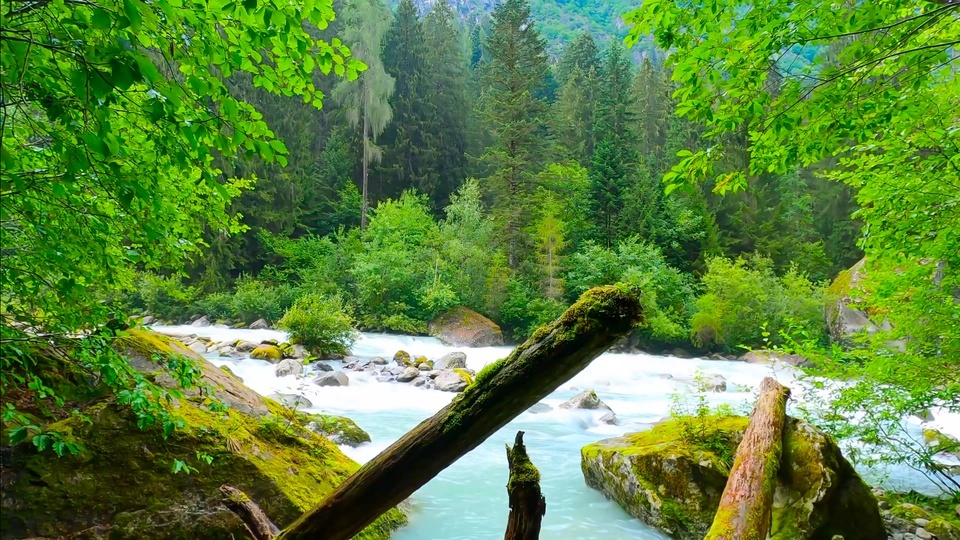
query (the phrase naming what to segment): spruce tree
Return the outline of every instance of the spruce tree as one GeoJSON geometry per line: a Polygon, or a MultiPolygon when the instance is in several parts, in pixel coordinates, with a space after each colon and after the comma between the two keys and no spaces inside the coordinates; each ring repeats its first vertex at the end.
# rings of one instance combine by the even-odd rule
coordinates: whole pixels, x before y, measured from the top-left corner
{"type": "Polygon", "coordinates": [[[530,8],[526,0],[505,0],[495,8],[492,18],[492,32],[484,44],[491,61],[483,67],[483,90],[482,103],[483,115],[495,139],[493,145],[483,154],[483,160],[493,173],[485,180],[485,191],[492,197],[502,238],[506,243],[509,266],[517,268],[521,260],[526,241],[524,227],[529,218],[525,206],[533,189],[535,173],[544,159],[544,125],[545,103],[535,97],[543,86],[547,72],[547,65],[544,42],[530,18],[530,8]]]}
{"type": "Polygon", "coordinates": [[[596,104],[598,73],[597,45],[589,33],[581,33],[570,47],[565,48],[556,70],[556,76],[560,86],[551,114],[552,130],[556,137],[562,157],[575,160],[584,166],[589,166],[595,146],[593,127],[596,104]]]}

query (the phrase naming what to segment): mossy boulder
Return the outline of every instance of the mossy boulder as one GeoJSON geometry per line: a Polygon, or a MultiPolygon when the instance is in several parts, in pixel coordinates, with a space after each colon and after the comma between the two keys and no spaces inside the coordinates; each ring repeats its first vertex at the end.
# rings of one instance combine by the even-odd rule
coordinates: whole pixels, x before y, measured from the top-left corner
{"type": "MultiPolygon", "coordinates": [[[[700,432],[697,438],[692,438],[682,419],[669,420],[647,431],[588,445],[582,449],[582,468],[586,483],[615,501],[630,514],[676,538],[698,540],[704,537],[712,522],[728,477],[732,460],[748,423],[744,417],[698,419],[709,433],[700,432]]],[[[847,540],[884,540],[886,535],[876,499],[848,462],[830,437],[802,421],[790,418],[784,438],[784,454],[775,494],[770,538],[777,540],[828,539],[839,534],[847,540]]]]}
{"type": "MultiPolygon", "coordinates": [[[[79,539],[220,539],[249,538],[243,524],[220,503],[219,487],[225,483],[236,487],[256,501],[276,524],[283,528],[319,502],[359,467],[332,442],[310,430],[309,422],[316,420],[253,393],[231,375],[213,366],[175,341],[146,331],[123,338],[119,348],[130,352],[131,364],[162,384],[168,376],[152,359],[172,354],[188,357],[199,365],[206,385],[203,393],[188,393],[170,403],[168,411],[183,424],[166,437],[157,425],[141,430],[132,410],[109,394],[76,406],[81,412],[42,427],[83,448],[79,455],[59,457],[49,452],[39,454],[30,442],[0,448],[0,540],[36,537],[79,539]],[[229,406],[225,409],[212,406],[210,391],[229,406]],[[232,406],[231,401],[247,406],[249,413],[232,406]],[[177,462],[182,462],[180,473],[172,473],[177,462]]],[[[364,530],[358,539],[386,539],[406,518],[395,508],[364,530]]]]}
{"type": "Polygon", "coordinates": [[[283,354],[281,350],[278,346],[267,344],[261,344],[251,352],[251,357],[253,358],[265,360],[276,363],[283,359],[283,354]]]}
{"type": "Polygon", "coordinates": [[[446,344],[453,346],[480,347],[503,345],[502,332],[498,325],[486,317],[463,306],[452,309],[430,322],[428,328],[430,335],[436,337],[446,344]]]}
{"type": "Polygon", "coordinates": [[[407,352],[402,350],[398,350],[393,357],[393,361],[397,364],[404,367],[415,367],[412,362],[412,356],[407,352]]]}
{"type": "Polygon", "coordinates": [[[340,416],[302,413],[304,414],[303,420],[308,429],[327,438],[336,444],[354,447],[371,441],[370,435],[356,424],[353,420],[340,416]]]}

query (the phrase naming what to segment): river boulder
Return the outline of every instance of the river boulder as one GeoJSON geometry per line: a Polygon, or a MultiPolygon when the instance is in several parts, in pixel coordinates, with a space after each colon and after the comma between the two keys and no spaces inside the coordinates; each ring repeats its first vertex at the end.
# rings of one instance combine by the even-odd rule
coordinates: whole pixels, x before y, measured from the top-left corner
{"type": "Polygon", "coordinates": [[[402,350],[398,350],[393,357],[393,361],[397,364],[404,367],[408,367],[412,365],[412,359],[411,355],[407,352],[402,350]]]}
{"type": "Polygon", "coordinates": [[[284,359],[276,366],[275,375],[279,377],[290,375],[299,376],[303,371],[303,365],[302,361],[295,359],[284,359]]]}
{"type": "Polygon", "coordinates": [[[466,368],[466,361],[467,357],[465,353],[458,351],[453,351],[442,356],[434,362],[435,369],[443,369],[466,368]]]}
{"type": "Polygon", "coordinates": [[[339,416],[303,413],[302,421],[306,422],[306,428],[325,437],[336,444],[354,447],[371,441],[370,435],[362,429],[351,419],[339,416]]]}
{"type": "Polygon", "coordinates": [[[466,389],[472,382],[472,375],[467,371],[463,369],[455,369],[451,370],[442,370],[434,379],[434,384],[437,390],[452,392],[460,392],[466,389]]]}
{"type": "MultiPolygon", "coordinates": [[[[279,527],[284,527],[321,501],[360,467],[330,441],[312,432],[295,412],[268,398],[261,397],[175,340],[144,331],[132,332],[118,340],[118,349],[130,357],[132,366],[162,387],[179,384],[156,357],[185,357],[196,364],[208,389],[173,400],[167,410],[183,423],[166,436],[160,426],[138,427],[138,417],[105,388],[94,399],[69,404],[81,412],[43,423],[44,432],[66,434],[80,452],[59,457],[50,452],[40,452],[28,441],[0,448],[4,466],[0,481],[0,538],[142,539],[177,540],[188,538],[228,539],[249,537],[244,524],[221,504],[220,485],[233,485],[251,497],[279,527]],[[227,409],[209,407],[213,397],[227,404],[227,409]],[[180,474],[170,472],[179,466],[180,474]]],[[[358,537],[384,540],[406,520],[396,508],[378,519],[358,537]]],[[[62,389],[84,376],[53,354],[49,360],[61,382],[50,382],[62,389]]]]}
{"type": "MultiPolygon", "coordinates": [[[[615,501],[630,514],[676,538],[687,540],[701,540],[708,530],[719,503],[736,450],[748,423],[742,416],[704,419],[685,418],[668,420],[647,431],[602,441],[583,447],[581,466],[587,484],[615,501]],[[697,429],[690,429],[691,423],[699,423],[697,429]]],[[[784,438],[784,456],[775,492],[770,538],[774,540],[830,539],[837,535],[850,540],[886,540],[886,534],[876,498],[847,461],[832,438],[802,421],[790,417],[784,438]]]]}
{"type": "Polygon", "coordinates": [[[271,327],[268,321],[262,318],[250,324],[249,328],[253,330],[264,329],[270,329],[271,327]]]}
{"type": "Polygon", "coordinates": [[[593,390],[586,390],[561,404],[559,408],[571,409],[603,410],[608,411],[613,410],[601,400],[593,390]]]}
{"type": "Polygon", "coordinates": [[[503,345],[502,331],[496,323],[484,316],[463,306],[454,308],[431,321],[428,326],[429,333],[446,344],[459,347],[479,347],[503,345]]]}
{"type": "Polygon", "coordinates": [[[191,326],[196,327],[207,327],[211,326],[211,322],[209,320],[206,316],[202,316],[197,319],[191,323],[191,326]]]}
{"type": "Polygon", "coordinates": [[[324,372],[314,379],[314,384],[321,387],[336,386],[349,386],[349,380],[346,374],[341,371],[333,371],[331,372],[324,372]]]}
{"type": "Polygon", "coordinates": [[[397,376],[396,379],[399,382],[410,382],[419,377],[420,373],[419,369],[415,367],[410,366],[405,368],[402,373],[397,376]]]}
{"type": "Polygon", "coordinates": [[[265,360],[276,363],[283,359],[282,353],[278,346],[267,344],[261,344],[254,349],[251,353],[252,358],[265,360]]]}

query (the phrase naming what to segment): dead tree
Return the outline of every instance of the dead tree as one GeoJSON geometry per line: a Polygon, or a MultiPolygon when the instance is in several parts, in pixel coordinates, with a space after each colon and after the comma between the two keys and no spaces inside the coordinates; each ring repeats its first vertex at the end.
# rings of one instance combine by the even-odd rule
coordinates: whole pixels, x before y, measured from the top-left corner
{"type": "Polygon", "coordinates": [[[254,540],[272,540],[280,533],[279,529],[266,515],[258,505],[254,502],[243,492],[231,486],[225,485],[220,488],[223,504],[237,515],[245,525],[254,540]]]}
{"type": "Polygon", "coordinates": [[[518,431],[513,448],[506,448],[510,473],[507,487],[510,511],[504,540],[538,540],[541,527],[541,521],[546,511],[546,503],[541,491],[539,483],[540,477],[537,469],[530,460],[523,442],[524,431],[518,431]]]}
{"type": "Polygon", "coordinates": [[[718,509],[711,527],[704,540],[766,540],[770,526],[774,489],[781,460],[783,435],[786,422],[786,404],[790,390],[768,377],[761,382],[761,393],[742,441],[739,445],[734,460],[718,509]]]}
{"type": "Polygon", "coordinates": [[[533,336],[504,359],[484,368],[469,387],[450,404],[406,434],[351,476],[323,501],[282,532],[278,538],[285,540],[349,540],[383,513],[400,503],[459,458],[477,446],[515,417],[533,405],[579,372],[642,320],[639,291],[610,286],[590,289],[556,321],[537,330],[533,336]]]}

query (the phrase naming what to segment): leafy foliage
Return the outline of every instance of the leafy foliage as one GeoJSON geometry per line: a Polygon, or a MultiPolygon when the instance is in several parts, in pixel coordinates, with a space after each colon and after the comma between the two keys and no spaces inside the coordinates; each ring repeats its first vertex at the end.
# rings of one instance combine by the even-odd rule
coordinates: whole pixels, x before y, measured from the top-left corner
{"type": "Polygon", "coordinates": [[[343,354],[355,341],[356,333],[352,325],[352,319],[345,313],[342,299],[336,295],[327,297],[313,293],[299,297],[278,322],[278,327],[289,331],[293,342],[301,344],[318,354],[333,353],[343,354]]]}

